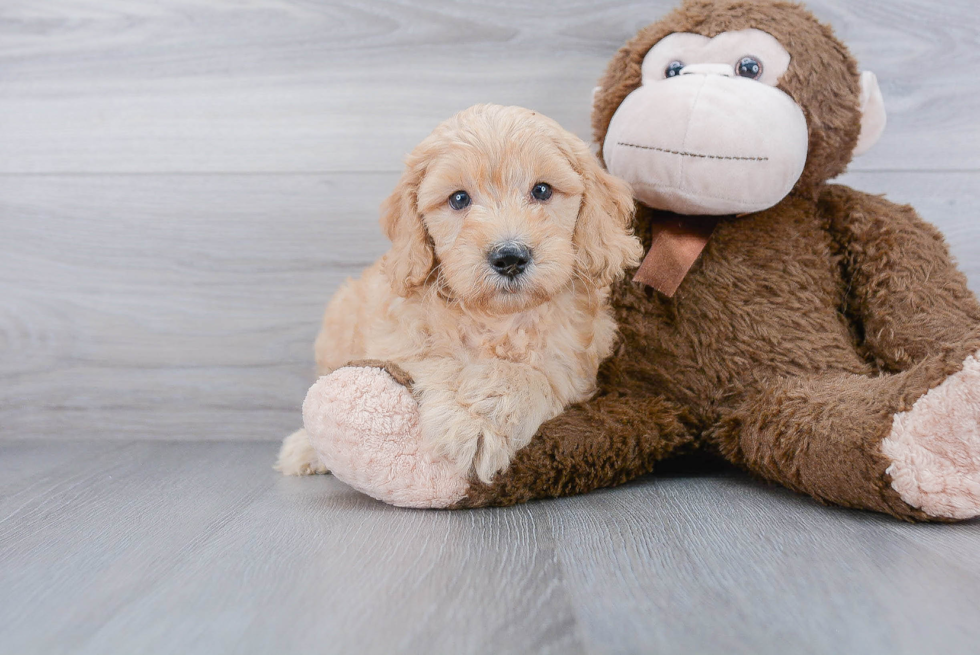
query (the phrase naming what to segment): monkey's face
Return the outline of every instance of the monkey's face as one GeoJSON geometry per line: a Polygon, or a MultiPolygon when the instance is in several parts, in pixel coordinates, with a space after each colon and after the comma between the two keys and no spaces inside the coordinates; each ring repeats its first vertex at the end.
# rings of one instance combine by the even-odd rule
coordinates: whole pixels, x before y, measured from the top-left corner
{"type": "Polygon", "coordinates": [[[609,171],[631,183],[636,198],[648,206],[687,214],[724,215],[760,211],[779,203],[793,188],[807,164],[808,128],[803,111],[789,95],[775,87],[790,65],[790,53],[773,37],[757,28],[722,33],[712,38],[692,33],[673,33],[656,43],[642,61],[642,85],[629,94],[613,115],[603,145],[603,156],[609,171]]]}

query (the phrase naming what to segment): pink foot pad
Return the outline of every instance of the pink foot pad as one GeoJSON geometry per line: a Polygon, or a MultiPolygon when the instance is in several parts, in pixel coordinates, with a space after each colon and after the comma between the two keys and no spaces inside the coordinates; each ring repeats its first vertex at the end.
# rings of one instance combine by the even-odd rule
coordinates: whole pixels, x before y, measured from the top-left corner
{"type": "Polygon", "coordinates": [[[893,462],[886,471],[892,478],[892,486],[907,504],[921,509],[931,516],[954,519],[969,519],[980,515],[980,363],[975,355],[966,359],[963,369],[917,400],[909,411],[895,415],[891,433],[882,444],[882,451],[893,462]]]}
{"type": "Polygon", "coordinates": [[[421,451],[418,406],[412,394],[382,369],[370,367],[345,367],[319,379],[310,389],[303,404],[304,423],[314,448],[322,461],[334,476],[361,492],[392,505],[419,508],[444,508],[466,496],[469,483],[451,468],[448,462],[432,459],[421,451]]]}

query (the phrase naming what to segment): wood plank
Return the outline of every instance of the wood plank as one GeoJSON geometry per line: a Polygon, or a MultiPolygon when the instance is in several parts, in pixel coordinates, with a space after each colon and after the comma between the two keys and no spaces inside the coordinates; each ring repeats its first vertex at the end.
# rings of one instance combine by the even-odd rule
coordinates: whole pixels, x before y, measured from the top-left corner
{"type": "Polygon", "coordinates": [[[62,652],[68,647],[76,648],[106,620],[154,582],[168,575],[175,555],[212,533],[272,482],[271,475],[255,476],[256,457],[242,458],[250,449],[267,457],[270,447],[240,446],[220,449],[204,444],[180,450],[168,449],[167,445],[131,444],[94,462],[82,463],[65,476],[52,478],[35,488],[29,498],[0,500],[0,511],[5,519],[0,525],[0,642],[5,652],[62,652]]]}
{"type": "Polygon", "coordinates": [[[296,427],[305,390],[313,382],[312,346],[323,308],[335,288],[346,276],[354,275],[385,251],[387,243],[377,224],[377,206],[394,185],[395,174],[316,176],[164,176],[0,178],[0,308],[0,432],[3,436],[34,436],[189,439],[273,439],[296,427]]]}
{"type": "MultiPolygon", "coordinates": [[[[29,496],[36,485],[50,485],[52,480],[69,474],[73,468],[86,466],[105,457],[110,453],[126,448],[129,444],[121,441],[101,441],[97,442],[83,441],[64,441],[57,448],[41,440],[0,439],[0,502],[8,502],[29,496]]],[[[4,517],[0,513],[0,523],[4,517]]]]}
{"type": "Polygon", "coordinates": [[[445,652],[582,653],[556,561],[547,521],[531,507],[485,512],[405,511],[377,503],[328,476],[301,479],[281,477],[269,468],[276,448],[268,444],[169,444],[137,444],[77,471],[75,479],[50,484],[0,527],[0,639],[3,652],[115,652],[234,653],[302,652],[314,645],[328,652],[390,653],[445,652]]]}
{"type": "Polygon", "coordinates": [[[889,517],[822,506],[781,488],[765,486],[737,474],[697,477],[650,477],[624,488],[567,500],[549,511],[568,590],[588,641],[600,652],[864,653],[972,652],[980,636],[980,571],[974,562],[956,563],[919,543],[934,531],[957,536],[964,545],[980,545],[980,522],[938,527],[898,525],[889,517]]]}
{"type": "MultiPolygon", "coordinates": [[[[549,115],[587,139],[591,90],[613,53],[640,28],[675,6],[674,0],[602,3],[546,1],[529,8],[519,3],[465,3],[371,0],[354,5],[293,0],[257,0],[248,3],[64,0],[40,3],[18,0],[0,6],[0,173],[94,172],[283,172],[394,171],[405,154],[441,120],[478,101],[525,105],[549,115]]],[[[931,1],[815,0],[809,4],[819,17],[832,23],[866,67],[879,73],[891,124],[877,148],[854,164],[857,169],[980,170],[980,81],[974,73],[980,65],[980,47],[974,0],[931,1]]]]}
{"type": "Polygon", "coordinates": [[[36,472],[36,488],[17,499],[0,496],[0,648],[4,652],[127,652],[234,653],[302,652],[314,647],[325,652],[608,653],[619,652],[878,653],[971,652],[980,636],[980,560],[980,521],[951,525],[906,525],[884,516],[817,505],[809,499],[730,471],[660,473],[610,491],[510,508],[454,512],[401,510],[372,501],[331,477],[281,478],[269,468],[275,449],[273,444],[174,443],[88,444],[104,452],[52,477],[45,462],[65,455],[65,443],[38,442],[27,447],[0,444],[3,465],[36,472]]]}
{"type": "MultiPolygon", "coordinates": [[[[299,406],[313,377],[311,347],[324,305],[342,279],[357,272],[384,252],[387,244],[377,225],[377,206],[395,184],[397,173],[340,175],[82,176],[0,176],[0,225],[6,237],[0,245],[0,437],[272,440],[298,426],[299,406]]],[[[980,289],[980,226],[975,217],[980,201],[980,173],[858,173],[842,179],[856,187],[914,204],[923,216],[943,228],[975,291],[980,289]]]]}

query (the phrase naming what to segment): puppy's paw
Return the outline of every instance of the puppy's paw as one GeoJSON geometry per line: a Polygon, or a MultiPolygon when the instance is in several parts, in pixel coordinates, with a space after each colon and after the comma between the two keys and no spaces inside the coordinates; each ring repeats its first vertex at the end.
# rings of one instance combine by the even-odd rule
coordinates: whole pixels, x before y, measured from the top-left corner
{"type": "Polygon", "coordinates": [[[489,484],[497,474],[507,469],[516,451],[510,439],[496,431],[486,424],[481,432],[479,447],[473,462],[473,466],[477,476],[482,482],[489,484]]]}
{"type": "Polygon", "coordinates": [[[892,486],[906,503],[936,517],[955,519],[969,519],[980,515],[980,360],[971,355],[964,363],[963,369],[917,400],[909,411],[895,415],[891,433],[882,444],[882,452],[893,462],[885,472],[892,477],[892,486]]]}
{"type": "Polygon", "coordinates": [[[460,401],[480,423],[480,444],[474,460],[474,468],[480,480],[489,483],[496,474],[507,469],[511,460],[520,449],[528,445],[542,423],[557,414],[553,406],[551,394],[538,388],[538,393],[528,393],[535,381],[520,376],[521,370],[512,368],[508,375],[489,376],[493,384],[485,384],[481,376],[472,376],[464,379],[457,394],[460,401]]]}
{"type": "Polygon", "coordinates": [[[478,447],[473,459],[473,468],[478,478],[485,483],[490,483],[497,474],[507,469],[511,460],[518,450],[528,444],[538,426],[523,412],[518,409],[508,396],[494,396],[480,399],[469,405],[468,410],[479,427],[478,447]],[[525,424],[524,419],[530,421],[525,424]]]}
{"type": "Polygon", "coordinates": [[[514,417],[508,416],[500,425],[495,421],[493,407],[499,404],[499,399],[482,399],[479,404],[466,407],[449,398],[437,400],[435,394],[428,394],[421,407],[421,422],[424,448],[434,457],[449,461],[460,475],[469,475],[472,471],[484,483],[491,483],[496,474],[506,470],[517,449],[529,442],[530,436],[523,436],[526,428],[509,420],[514,417]]]}
{"type": "Polygon", "coordinates": [[[300,429],[285,438],[280,449],[274,469],[280,471],[283,475],[292,476],[300,476],[329,473],[328,469],[320,460],[305,429],[300,429]]]}
{"type": "Polygon", "coordinates": [[[420,425],[423,449],[434,459],[440,459],[449,463],[461,476],[468,476],[471,470],[480,446],[481,424],[468,410],[455,402],[451,393],[430,393],[425,395],[420,407],[420,425]]]}
{"type": "Polygon", "coordinates": [[[361,492],[390,504],[405,507],[447,507],[464,498],[469,487],[466,477],[447,461],[432,459],[422,448],[418,405],[410,392],[381,367],[344,367],[318,380],[309,391],[303,406],[304,423],[312,444],[326,467],[339,479],[361,492]]]}
{"type": "Polygon", "coordinates": [[[528,444],[541,424],[558,413],[549,384],[540,374],[526,366],[497,361],[465,365],[448,377],[443,370],[433,368],[437,375],[417,375],[415,388],[420,396],[421,426],[424,446],[434,457],[443,458],[451,462],[461,476],[474,473],[482,481],[489,484],[495,475],[506,469],[516,452],[528,444]]]}

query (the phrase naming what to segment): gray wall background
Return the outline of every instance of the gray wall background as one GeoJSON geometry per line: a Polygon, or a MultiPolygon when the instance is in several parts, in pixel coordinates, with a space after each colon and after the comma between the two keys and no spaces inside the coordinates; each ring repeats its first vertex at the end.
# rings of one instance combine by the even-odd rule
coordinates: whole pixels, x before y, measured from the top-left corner
{"type": "MultiPolygon", "coordinates": [[[[541,111],[587,139],[591,89],[615,50],[639,28],[664,14],[674,2],[518,2],[244,0],[240,1],[6,0],[0,6],[0,438],[236,439],[275,440],[299,425],[299,405],[313,377],[311,347],[323,306],[339,282],[373,261],[387,246],[377,226],[377,206],[394,185],[404,154],[440,120],[477,101],[522,105],[541,111]]],[[[855,161],[844,182],[911,204],[944,230],[974,289],[980,289],[980,78],[980,11],[974,1],[813,0],[808,5],[846,41],[866,69],[877,72],[891,119],[884,138],[871,153],[855,161]]]]}

